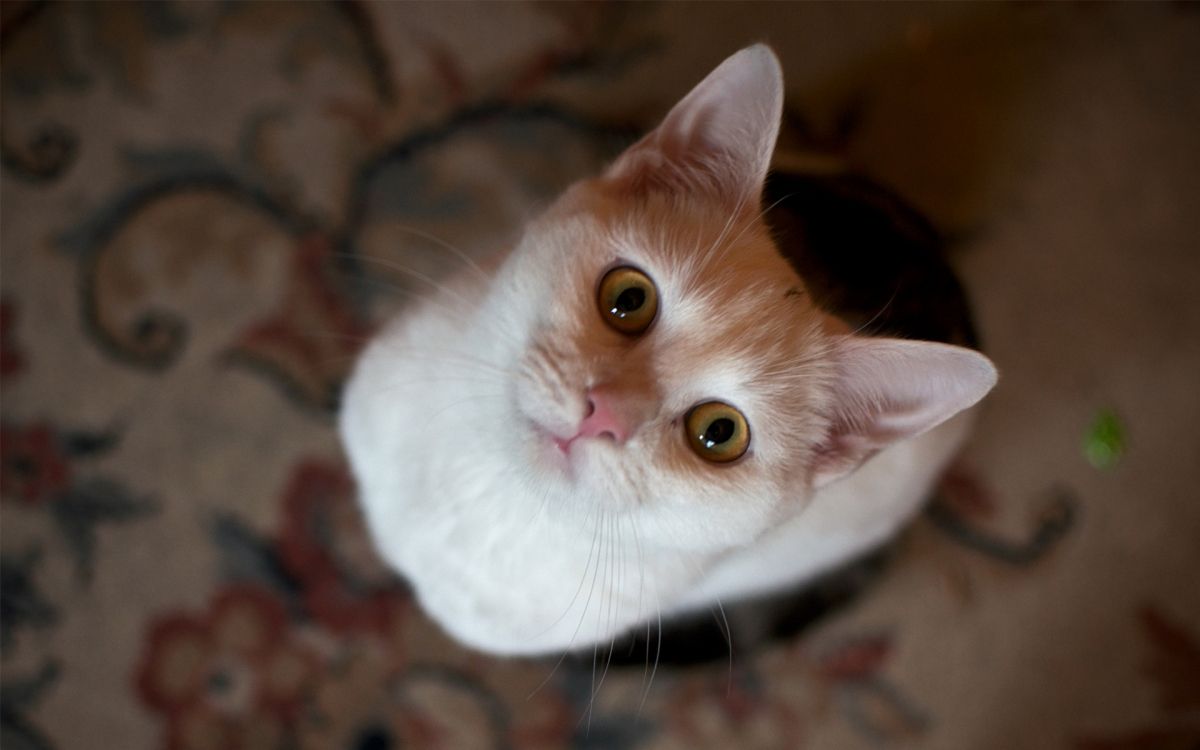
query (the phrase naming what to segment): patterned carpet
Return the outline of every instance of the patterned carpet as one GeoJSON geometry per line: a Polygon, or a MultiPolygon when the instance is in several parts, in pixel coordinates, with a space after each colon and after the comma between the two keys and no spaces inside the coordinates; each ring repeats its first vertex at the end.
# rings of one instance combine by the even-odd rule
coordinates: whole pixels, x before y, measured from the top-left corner
{"type": "Polygon", "coordinates": [[[3,12],[0,333],[2,460],[0,744],[5,750],[56,748],[850,748],[1194,748],[1200,745],[1200,312],[1200,13],[1197,5],[726,5],[5,2],[3,12]],[[726,55],[757,39],[773,43],[787,70],[788,108],[780,165],[844,165],[903,196],[937,226],[968,293],[983,343],[1003,373],[967,450],[862,594],[797,633],[699,665],[646,667],[644,658],[594,674],[591,660],[495,660],[458,648],[425,619],[368,547],[331,420],[344,374],[372,328],[459,263],[445,243],[478,257],[510,242],[524,220],[572,180],[595,169],[726,55]]]}

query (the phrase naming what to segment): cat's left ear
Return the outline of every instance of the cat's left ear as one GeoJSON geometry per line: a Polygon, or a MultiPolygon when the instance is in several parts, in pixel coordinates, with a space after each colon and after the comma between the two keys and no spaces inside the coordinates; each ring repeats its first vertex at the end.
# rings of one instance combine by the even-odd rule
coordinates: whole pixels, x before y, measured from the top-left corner
{"type": "Polygon", "coordinates": [[[777,138],[782,111],[783,87],[781,67],[775,55],[766,45],[756,44],[730,56],[671,110],[659,127],[624,152],[604,175],[606,179],[631,192],[650,190],[693,195],[700,193],[734,207],[758,212],[762,188],[777,138]]]}
{"type": "Polygon", "coordinates": [[[820,487],[850,473],[864,461],[891,444],[926,432],[982,399],[998,381],[995,367],[985,356],[973,350],[933,342],[849,336],[839,340],[832,355],[836,370],[826,410],[831,422],[827,433],[817,449],[811,472],[814,487],[820,487]]]}

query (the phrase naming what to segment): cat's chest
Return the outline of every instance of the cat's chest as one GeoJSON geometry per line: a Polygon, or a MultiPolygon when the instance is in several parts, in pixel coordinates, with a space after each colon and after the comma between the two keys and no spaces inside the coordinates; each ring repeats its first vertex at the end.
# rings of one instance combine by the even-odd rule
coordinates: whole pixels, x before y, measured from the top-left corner
{"type": "Polygon", "coordinates": [[[402,547],[395,549],[395,565],[412,583],[422,606],[458,638],[481,648],[512,653],[537,653],[610,639],[624,629],[626,623],[650,619],[692,579],[699,565],[685,565],[679,557],[663,558],[639,546],[628,524],[603,513],[580,514],[559,512],[544,505],[559,500],[536,495],[516,485],[502,482],[486,491],[428,497],[412,502],[405,519],[407,532],[389,541],[402,547]]]}

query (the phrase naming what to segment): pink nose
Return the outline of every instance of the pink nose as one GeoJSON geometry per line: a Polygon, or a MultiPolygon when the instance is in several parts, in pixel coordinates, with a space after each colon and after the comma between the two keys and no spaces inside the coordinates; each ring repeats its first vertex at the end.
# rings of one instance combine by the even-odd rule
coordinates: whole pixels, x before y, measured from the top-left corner
{"type": "Polygon", "coordinates": [[[620,444],[625,442],[632,430],[630,422],[618,413],[616,400],[611,393],[598,389],[588,391],[585,416],[575,437],[606,437],[620,444]]]}

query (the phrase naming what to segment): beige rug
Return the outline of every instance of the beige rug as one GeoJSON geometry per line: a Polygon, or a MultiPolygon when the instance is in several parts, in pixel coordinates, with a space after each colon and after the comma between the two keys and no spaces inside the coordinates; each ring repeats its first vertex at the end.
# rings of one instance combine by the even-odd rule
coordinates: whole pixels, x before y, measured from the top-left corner
{"type": "Polygon", "coordinates": [[[3,5],[0,318],[3,419],[0,744],[2,748],[472,748],[639,747],[1196,748],[1200,739],[1200,200],[1200,5],[643,4],[13,3],[3,5]],[[427,233],[479,255],[510,240],[526,216],[640,130],[728,53],[759,39],[774,44],[786,66],[791,150],[818,150],[899,191],[949,237],[987,349],[1004,373],[963,459],[867,594],[793,639],[701,668],[613,669],[594,692],[589,669],[490,659],[457,648],[425,619],[367,548],[329,415],[341,378],[371,326],[421,288],[418,281],[363,258],[390,259],[437,276],[456,264],[427,233]]]}

